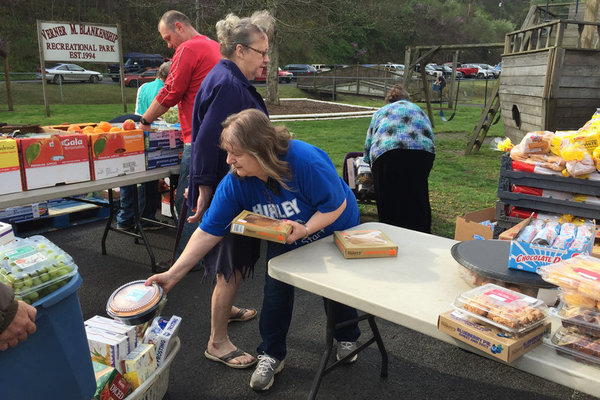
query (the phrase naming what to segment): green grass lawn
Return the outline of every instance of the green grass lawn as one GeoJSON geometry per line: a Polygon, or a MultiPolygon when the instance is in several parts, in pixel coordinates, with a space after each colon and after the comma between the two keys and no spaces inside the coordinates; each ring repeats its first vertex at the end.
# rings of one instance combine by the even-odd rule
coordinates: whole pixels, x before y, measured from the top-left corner
{"type": "MultiPolygon", "coordinates": [[[[437,152],[433,170],[430,176],[430,191],[433,214],[433,234],[453,238],[456,216],[495,205],[501,153],[484,145],[479,152],[466,156],[464,152],[473,130],[481,116],[482,106],[460,105],[455,116],[449,123],[442,121],[434,104],[434,120],[437,152]]],[[[59,85],[48,85],[51,116],[45,117],[41,82],[11,85],[15,111],[9,112],[4,101],[0,104],[0,121],[12,124],[59,124],[65,122],[97,122],[110,119],[124,113],[119,86],[99,84],[63,84],[62,99],[59,85]]],[[[286,123],[289,129],[296,134],[297,138],[313,144],[327,151],[340,173],[345,154],[352,151],[362,151],[366,132],[370,121],[369,117],[353,119],[320,121],[299,121],[286,123]]],[[[356,96],[338,96],[338,102],[379,107],[384,104],[382,99],[374,99],[356,96]]],[[[292,86],[280,86],[280,97],[310,97],[310,95],[292,86]]],[[[368,219],[376,219],[376,208],[372,206],[361,206],[361,214],[368,219]]],[[[503,136],[502,123],[491,127],[488,136],[503,136]]],[[[126,88],[126,99],[132,103],[135,98],[136,89],[126,88]]],[[[6,99],[6,86],[0,82],[0,99],[6,99]]],[[[258,91],[265,96],[265,86],[259,86],[258,91]]],[[[133,112],[134,104],[130,103],[127,112],[133,112]]],[[[453,110],[444,110],[447,117],[453,110]]],[[[472,82],[478,86],[484,82],[472,82]]],[[[426,105],[420,104],[424,110],[426,105]]]]}

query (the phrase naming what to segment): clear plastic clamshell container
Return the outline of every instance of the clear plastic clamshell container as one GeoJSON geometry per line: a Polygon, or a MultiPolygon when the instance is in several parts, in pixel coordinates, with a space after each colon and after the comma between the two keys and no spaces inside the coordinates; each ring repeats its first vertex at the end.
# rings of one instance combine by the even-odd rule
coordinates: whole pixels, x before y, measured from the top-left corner
{"type": "Polygon", "coordinates": [[[553,264],[542,266],[537,271],[542,277],[546,281],[561,287],[575,291],[585,296],[598,300],[600,300],[600,258],[593,257],[588,255],[579,255],[572,258],[553,264]]]}
{"type": "Polygon", "coordinates": [[[543,338],[544,343],[558,352],[574,357],[576,361],[580,361],[592,364],[600,365],[600,339],[594,338],[581,333],[578,329],[574,328],[560,327],[551,338],[543,338]]]}
{"type": "Polygon", "coordinates": [[[138,280],[123,285],[113,292],[108,301],[106,310],[109,316],[120,320],[129,325],[136,325],[144,323],[153,318],[164,295],[163,290],[160,286],[154,283],[145,287],[145,280],[138,280]]]}
{"type": "Polygon", "coordinates": [[[16,298],[31,304],[57,290],[69,282],[70,278],[76,274],[78,269],[69,255],[43,236],[36,235],[28,238],[18,238],[6,245],[0,247],[0,282],[12,287],[16,298]]]}
{"type": "Polygon", "coordinates": [[[487,284],[463,293],[454,300],[453,307],[481,321],[488,323],[508,332],[519,333],[527,331],[541,324],[546,320],[547,308],[543,301],[494,284],[487,284]]]}
{"type": "Polygon", "coordinates": [[[600,310],[595,306],[596,302],[592,299],[593,303],[588,303],[582,302],[576,303],[572,302],[581,298],[577,297],[573,299],[570,298],[571,292],[563,293],[562,291],[559,295],[562,301],[555,309],[552,309],[552,313],[561,319],[562,325],[565,327],[573,327],[578,329],[583,334],[591,336],[596,338],[600,338],[600,310]],[[564,299],[570,299],[572,303],[567,303],[564,299]]]}

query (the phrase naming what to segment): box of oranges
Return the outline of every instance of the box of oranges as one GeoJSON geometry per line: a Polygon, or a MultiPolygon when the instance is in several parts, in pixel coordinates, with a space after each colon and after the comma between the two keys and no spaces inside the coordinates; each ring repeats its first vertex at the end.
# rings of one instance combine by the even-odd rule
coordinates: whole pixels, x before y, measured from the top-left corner
{"type": "Polygon", "coordinates": [[[2,185],[0,185],[0,195],[22,191],[22,184],[18,151],[18,149],[16,140],[9,138],[0,138],[0,180],[2,181],[2,185]]]}
{"type": "Polygon", "coordinates": [[[88,137],[77,133],[54,134],[50,133],[29,134],[24,137],[17,138],[18,147],[23,179],[23,186],[25,190],[54,186],[60,184],[72,183],[90,180],[90,162],[88,137]]]}
{"type": "Polygon", "coordinates": [[[135,129],[135,123],[131,122],[125,121],[122,128],[118,126],[113,126],[107,122],[101,122],[94,127],[89,126],[82,129],[82,133],[86,134],[90,141],[90,159],[91,163],[92,179],[98,180],[122,175],[145,171],[144,135],[142,130],[135,129]]]}

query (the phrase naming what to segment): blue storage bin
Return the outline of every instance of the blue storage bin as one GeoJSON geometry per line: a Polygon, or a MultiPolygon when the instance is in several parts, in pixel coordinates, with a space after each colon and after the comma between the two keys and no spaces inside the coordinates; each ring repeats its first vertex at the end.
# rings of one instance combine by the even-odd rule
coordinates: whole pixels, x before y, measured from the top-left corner
{"type": "Polygon", "coordinates": [[[78,273],[63,287],[33,304],[37,309],[36,325],[37,331],[16,347],[0,353],[0,376],[3,383],[0,392],[1,399],[40,400],[76,399],[89,400],[94,395],[96,384],[77,292],[82,280],[78,273]]]}

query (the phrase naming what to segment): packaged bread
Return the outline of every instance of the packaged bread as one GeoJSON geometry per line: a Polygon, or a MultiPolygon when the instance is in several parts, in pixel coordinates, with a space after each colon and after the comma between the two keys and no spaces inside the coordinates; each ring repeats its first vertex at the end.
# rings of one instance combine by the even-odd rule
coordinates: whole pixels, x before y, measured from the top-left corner
{"type": "Polygon", "coordinates": [[[453,306],[481,321],[491,324],[511,333],[518,333],[527,331],[539,325],[546,319],[547,309],[543,301],[503,287],[493,284],[487,284],[463,293],[454,301],[453,306]]]}
{"type": "Polygon", "coordinates": [[[544,154],[549,153],[554,133],[549,131],[536,131],[532,132],[529,132],[525,135],[520,144],[522,150],[524,154],[544,154]]]}
{"type": "Polygon", "coordinates": [[[600,259],[587,255],[579,255],[560,262],[539,267],[537,271],[545,281],[570,290],[575,291],[580,294],[600,301],[600,259]]]}

